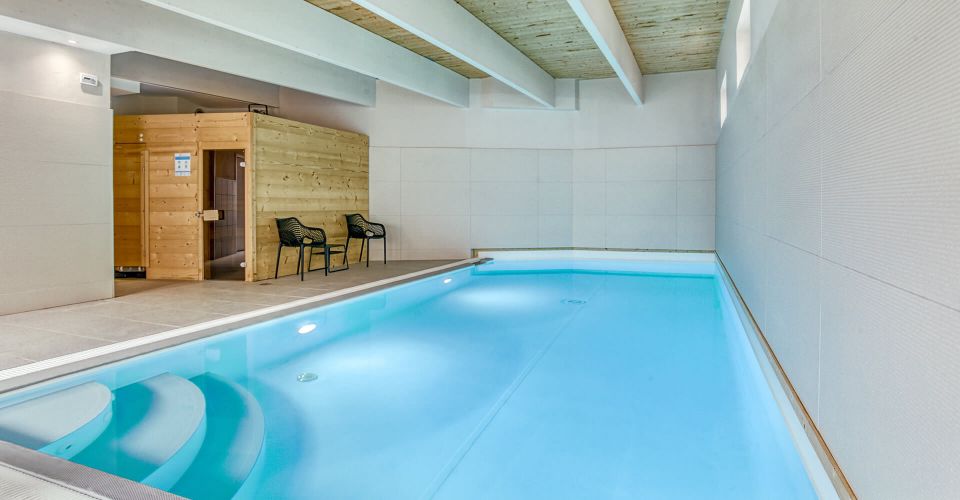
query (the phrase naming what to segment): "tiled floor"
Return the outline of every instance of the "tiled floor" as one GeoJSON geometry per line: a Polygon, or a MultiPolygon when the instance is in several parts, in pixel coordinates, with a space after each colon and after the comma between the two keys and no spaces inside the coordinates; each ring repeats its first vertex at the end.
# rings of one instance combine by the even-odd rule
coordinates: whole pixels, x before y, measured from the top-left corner
{"type": "Polygon", "coordinates": [[[445,264],[450,261],[397,261],[386,265],[371,262],[370,269],[356,264],[350,270],[325,276],[320,272],[308,273],[303,283],[295,276],[252,283],[225,281],[184,282],[180,281],[153,281],[128,279],[116,281],[116,298],[11,315],[0,316],[0,370],[118,342],[299,299],[445,264]]]}

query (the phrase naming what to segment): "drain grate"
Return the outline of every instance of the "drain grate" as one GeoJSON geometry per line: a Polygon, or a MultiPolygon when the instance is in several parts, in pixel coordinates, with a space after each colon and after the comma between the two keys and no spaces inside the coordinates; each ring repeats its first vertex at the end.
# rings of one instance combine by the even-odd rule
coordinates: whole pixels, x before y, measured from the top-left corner
{"type": "Polygon", "coordinates": [[[297,378],[298,382],[311,382],[317,380],[318,377],[317,374],[309,372],[305,372],[298,375],[297,378]]]}
{"type": "Polygon", "coordinates": [[[578,305],[585,304],[586,302],[585,300],[577,299],[566,299],[562,302],[569,304],[578,305]]]}

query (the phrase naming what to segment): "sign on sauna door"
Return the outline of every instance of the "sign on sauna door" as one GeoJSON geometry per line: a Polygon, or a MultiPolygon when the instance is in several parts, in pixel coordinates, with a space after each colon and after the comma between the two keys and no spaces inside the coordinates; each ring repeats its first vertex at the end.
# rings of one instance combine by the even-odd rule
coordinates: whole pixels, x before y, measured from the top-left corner
{"type": "Polygon", "coordinates": [[[195,144],[181,145],[168,147],[150,147],[148,163],[149,176],[148,245],[149,262],[147,268],[147,277],[153,279],[199,279],[202,261],[200,243],[202,223],[197,215],[201,209],[199,168],[194,168],[198,163],[198,159],[192,152],[186,153],[195,144]]]}

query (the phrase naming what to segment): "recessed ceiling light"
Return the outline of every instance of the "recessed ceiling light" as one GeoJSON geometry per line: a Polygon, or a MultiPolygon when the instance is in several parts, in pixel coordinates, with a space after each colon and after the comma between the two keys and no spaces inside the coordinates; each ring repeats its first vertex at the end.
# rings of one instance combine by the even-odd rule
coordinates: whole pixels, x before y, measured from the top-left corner
{"type": "Polygon", "coordinates": [[[71,39],[66,41],[68,42],[67,43],[75,45],[78,44],[78,41],[71,39]]]}
{"type": "Polygon", "coordinates": [[[301,326],[298,330],[298,333],[302,335],[307,334],[315,330],[317,325],[313,323],[312,323],[301,326]]]}

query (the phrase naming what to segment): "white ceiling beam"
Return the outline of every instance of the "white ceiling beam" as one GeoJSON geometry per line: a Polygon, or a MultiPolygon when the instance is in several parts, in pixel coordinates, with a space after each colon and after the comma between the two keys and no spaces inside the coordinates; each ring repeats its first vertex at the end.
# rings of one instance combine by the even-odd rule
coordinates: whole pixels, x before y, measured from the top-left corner
{"type": "Polygon", "coordinates": [[[551,108],[555,106],[555,85],[552,77],[516,48],[458,4],[452,0],[353,0],[358,4],[462,60],[546,107],[551,108]]]}
{"type": "Polygon", "coordinates": [[[569,4],[608,61],[623,84],[627,92],[637,105],[642,104],[642,75],[636,59],[616,16],[608,0],[567,0],[569,4]]]}
{"type": "Polygon", "coordinates": [[[1,0],[0,16],[5,16],[8,24],[20,23],[24,27],[47,28],[47,36],[55,38],[62,33],[79,35],[77,47],[98,50],[89,40],[97,40],[102,45],[137,51],[201,67],[368,106],[374,104],[376,95],[374,79],[310,57],[136,0],[84,0],[80,2],[65,2],[54,0],[1,0]]]}
{"type": "Polygon", "coordinates": [[[426,58],[302,0],[142,0],[153,5],[299,53],[461,107],[469,106],[469,82],[467,78],[426,58]]]}

